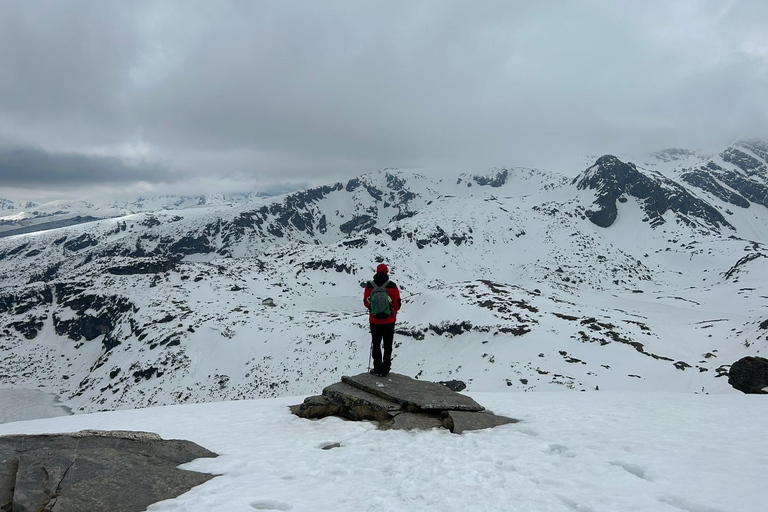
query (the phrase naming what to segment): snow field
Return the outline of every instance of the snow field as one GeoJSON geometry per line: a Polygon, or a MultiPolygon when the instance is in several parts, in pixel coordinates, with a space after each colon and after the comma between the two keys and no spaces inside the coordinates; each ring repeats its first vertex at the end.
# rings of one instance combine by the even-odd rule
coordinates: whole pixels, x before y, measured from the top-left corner
{"type": "Polygon", "coordinates": [[[762,426],[768,419],[768,404],[759,396],[652,393],[475,393],[471,396],[494,412],[518,418],[520,423],[457,436],[445,430],[380,432],[369,422],[347,422],[334,417],[312,422],[292,416],[286,406],[301,401],[301,397],[163,407],[72,416],[0,425],[0,434],[74,431],[86,428],[146,430],[159,433],[162,437],[189,439],[221,455],[215,459],[198,459],[183,467],[221,475],[175,499],[152,505],[147,511],[213,511],[244,512],[256,510],[332,511],[535,511],[762,512],[768,496],[763,477],[768,466],[768,444],[763,442],[762,426]]]}

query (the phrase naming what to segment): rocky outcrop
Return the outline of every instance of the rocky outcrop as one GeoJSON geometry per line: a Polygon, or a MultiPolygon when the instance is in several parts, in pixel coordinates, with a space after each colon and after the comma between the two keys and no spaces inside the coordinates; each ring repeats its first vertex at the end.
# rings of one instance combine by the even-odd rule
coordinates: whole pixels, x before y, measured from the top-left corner
{"type": "Polygon", "coordinates": [[[110,431],[82,431],[77,433],[40,435],[13,435],[0,437],[0,510],[18,512],[34,511],[79,512],[139,512],[156,502],[173,498],[211,479],[213,475],[178,469],[180,465],[202,457],[216,457],[216,454],[189,441],[179,440],[163,440],[156,434],[144,432],[110,431]]]}
{"type": "Polygon", "coordinates": [[[754,356],[748,356],[739,360],[732,364],[729,372],[728,379],[729,384],[736,389],[748,394],[768,394],[768,359],[754,356]]]}
{"type": "Polygon", "coordinates": [[[747,208],[753,203],[768,207],[768,142],[756,139],[738,141],[705,164],[689,170],[680,176],[682,180],[705,191],[726,202],[742,208],[747,208]]]}
{"type": "Polygon", "coordinates": [[[645,220],[654,228],[665,223],[664,214],[668,211],[674,212],[682,222],[691,223],[695,220],[704,225],[716,230],[722,227],[732,227],[718,210],[705,201],[696,197],[678,183],[659,174],[641,172],[633,163],[626,163],[611,155],[606,155],[599,158],[596,163],[574,180],[579,190],[591,189],[596,191],[596,198],[593,204],[598,208],[585,212],[591,222],[601,227],[610,227],[616,219],[618,214],[617,202],[625,202],[628,195],[637,199],[647,216],[645,220]]]}
{"type": "Polygon", "coordinates": [[[290,407],[291,412],[303,418],[312,419],[334,416],[356,421],[365,420],[378,421],[382,430],[393,429],[400,430],[446,428],[457,434],[472,430],[478,430],[517,422],[518,420],[493,414],[469,397],[458,393],[441,384],[417,380],[391,372],[386,378],[364,373],[359,375],[342,377],[342,382],[333,384],[325,388],[322,395],[309,397],[301,404],[290,407]]]}

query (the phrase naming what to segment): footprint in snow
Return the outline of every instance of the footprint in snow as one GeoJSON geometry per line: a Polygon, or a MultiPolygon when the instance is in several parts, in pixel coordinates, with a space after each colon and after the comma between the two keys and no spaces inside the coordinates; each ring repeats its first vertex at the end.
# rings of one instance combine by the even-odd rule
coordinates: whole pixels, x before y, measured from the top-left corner
{"type": "Polygon", "coordinates": [[[658,501],[669,505],[680,510],[687,512],[725,512],[721,509],[692,501],[680,496],[667,494],[656,498],[658,501]]]}
{"type": "Polygon", "coordinates": [[[568,447],[560,444],[550,444],[548,448],[546,453],[552,455],[559,455],[566,458],[575,458],[576,454],[571,451],[568,447]]]}
{"type": "Polygon", "coordinates": [[[266,500],[261,500],[250,503],[251,507],[257,510],[274,510],[287,511],[293,509],[292,505],[278,500],[270,499],[264,499],[266,500]]]}
{"type": "Polygon", "coordinates": [[[644,468],[636,464],[618,461],[609,461],[609,464],[620,467],[629,473],[637,477],[645,480],[651,482],[654,480],[651,477],[647,475],[647,470],[644,468]]]}

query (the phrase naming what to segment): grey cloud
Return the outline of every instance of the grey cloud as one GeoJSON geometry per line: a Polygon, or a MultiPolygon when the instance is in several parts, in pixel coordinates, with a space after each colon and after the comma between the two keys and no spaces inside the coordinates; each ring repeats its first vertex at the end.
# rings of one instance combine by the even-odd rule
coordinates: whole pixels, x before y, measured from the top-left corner
{"type": "Polygon", "coordinates": [[[141,181],[155,183],[167,181],[177,181],[181,177],[156,164],[143,162],[131,164],[115,157],[96,156],[70,153],[51,153],[37,148],[0,147],[0,187],[50,187],[106,184],[111,183],[129,183],[141,181]]]}
{"type": "Polygon", "coordinates": [[[765,135],[768,130],[768,41],[763,30],[768,4],[762,0],[686,1],[471,2],[427,0],[421,2],[311,1],[231,1],[223,2],[15,2],[5,6],[0,28],[0,133],[26,146],[39,145],[53,152],[89,153],[136,145],[147,147],[150,156],[196,176],[308,179],[359,172],[385,166],[415,166],[449,162],[545,165],[547,157],[564,152],[651,150],[664,146],[717,147],[740,135],[765,135]]]}

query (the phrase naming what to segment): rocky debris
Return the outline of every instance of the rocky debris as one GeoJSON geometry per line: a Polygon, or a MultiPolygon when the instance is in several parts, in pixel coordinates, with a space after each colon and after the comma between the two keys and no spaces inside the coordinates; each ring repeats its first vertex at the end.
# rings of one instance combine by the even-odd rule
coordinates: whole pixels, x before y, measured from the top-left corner
{"type": "Polygon", "coordinates": [[[180,465],[202,457],[216,457],[216,454],[187,440],[163,440],[155,433],[120,431],[97,431],[89,430],[75,433],[39,435],[13,435],[0,437],[0,511],[108,512],[138,512],[159,501],[173,498],[211,479],[213,475],[178,469],[180,465]]]}
{"type": "Polygon", "coordinates": [[[453,391],[443,384],[416,380],[402,375],[391,373],[385,378],[364,373],[352,377],[344,376],[341,381],[325,388],[322,395],[309,397],[301,404],[290,407],[291,412],[303,418],[312,419],[334,416],[357,421],[370,420],[379,422],[382,430],[394,429],[399,430],[446,428],[456,433],[487,428],[517,422],[517,420],[493,414],[469,397],[453,391]]]}
{"type": "Polygon", "coordinates": [[[453,391],[459,392],[467,388],[466,383],[460,380],[451,380],[447,381],[441,381],[437,383],[444,386],[453,391]]]}
{"type": "Polygon", "coordinates": [[[748,356],[740,359],[731,365],[728,375],[728,382],[734,388],[747,394],[768,394],[768,363],[768,359],[755,356],[748,356]]]}

